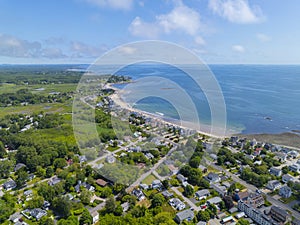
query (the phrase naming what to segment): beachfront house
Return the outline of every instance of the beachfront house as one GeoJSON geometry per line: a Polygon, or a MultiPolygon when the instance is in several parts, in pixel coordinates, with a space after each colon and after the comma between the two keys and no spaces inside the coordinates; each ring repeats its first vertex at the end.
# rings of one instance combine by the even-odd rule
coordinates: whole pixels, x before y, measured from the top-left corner
{"type": "Polygon", "coordinates": [[[280,188],[281,186],[280,182],[277,180],[272,180],[268,182],[266,187],[270,190],[272,191],[276,191],[275,190],[280,188]]]}
{"type": "Polygon", "coordinates": [[[279,190],[279,195],[285,198],[287,198],[291,197],[292,193],[292,192],[291,188],[286,185],[284,186],[282,186],[279,190]]]}

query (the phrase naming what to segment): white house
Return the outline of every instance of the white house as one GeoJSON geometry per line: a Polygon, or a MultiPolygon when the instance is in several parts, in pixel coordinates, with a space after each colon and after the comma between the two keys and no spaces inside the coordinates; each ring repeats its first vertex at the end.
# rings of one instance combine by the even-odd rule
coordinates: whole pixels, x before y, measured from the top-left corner
{"type": "Polygon", "coordinates": [[[279,191],[279,195],[285,198],[287,198],[291,197],[292,193],[292,192],[291,188],[286,185],[282,187],[281,187],[279,191]]]}

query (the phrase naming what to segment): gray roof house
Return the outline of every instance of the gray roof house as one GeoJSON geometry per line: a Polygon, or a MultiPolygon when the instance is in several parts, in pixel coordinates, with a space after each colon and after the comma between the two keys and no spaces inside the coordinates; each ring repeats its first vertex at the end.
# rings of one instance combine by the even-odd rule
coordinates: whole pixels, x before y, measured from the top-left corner
{"type": "Polygon", "coordinates": [[[17,187],[15,186],[17,186],[15,181],[11,179],[9,180],[3,184],[3,188],[8,191],[13,189],[17,187]]]}
{"type": "Polygon", "coordinates": [[[279,195],[285,198],[287,198],[291,197],[292,193],[292,192],[291,188],[286,185],[284,186],[282,186],[279,191],[279,195]]]}
{"type": "Polygon", "coordinates": [[[12,214],[9,218],[10,221],[14,223],[15,223],[19,222],[22,217],[22,216],[19,212],[15,212],[17,213],[12,214]]]}
{"type": "Polygon", "coordinates": [[[62,181],[61,179],[57,177],[53,177],[52,179],[48,181],[48,185],[53,186],[62,181]]]}
{"type": "Polygon", "coordinates": [[[195,193],[195,197],[201,200],[202,199],[204,199],[210,195],[210,193],[208,189],[202,189],[204,190],[200,190],[195,193]]]}
{"type": "Polygon", "coordinates": [[[288,183],[289,181],[294,182],[295,180],[296,179],[292,176],[288,174],[284,174],[283,176],[282,174],[282,180],[284,183],[288,183]]]}
{"type": "Polygon", "coordinates": [[[194,217],[194,212],[190,209],[186,209],[188,210],[185,210],[176,214],[175,221],[180,224],[181,223],[186,220],[188,221],[192,221],[194,217]]]}
{"type": "Polygon", "coordinates": [[[227,194],[227,188],[225,186],[218,184],[212,184],[211,187],[212,188],[216,191],[217,191],[219,195],[223,197],[224,196],[227,194]]]}
{"type": "Polygon", "coordinates": [[[221,179],[218,174],[210,172],[205,178],[207,180],[211,183],[216,183],[221,181],[221,179]]]}
{"type": "Polygon", "coordinates": [[[281,185],[279,181],[277,180],[272,180],[268,182],[266,187],[270,190],[275,191],[273,190],[279,189],[281,185]]]}
{"type": "Polygon", "coordinates": [[[47,212],[46,211],[39,208],[36,208],[30,211],[30,215],[36,219],[36,220],[40,220],[43,216],[47,215],[47,212]]]}
{"type": "Polygon", "coordinates": [[[214,197],[212,198],[208,200],[207,199],[207,203],[211,205],[211,204],[215,204],[214,205],[221,203],[219,202],[222,202],[222,199],[219,197],[214,197]]]}
{"type": "Polygon", "coordinates": [[[271,167],[269,172],[271,173],[269,174],[275,175],[273,176],[280,177],[282,174],[282,170],[278,168],[272,167],[271,167]]]}

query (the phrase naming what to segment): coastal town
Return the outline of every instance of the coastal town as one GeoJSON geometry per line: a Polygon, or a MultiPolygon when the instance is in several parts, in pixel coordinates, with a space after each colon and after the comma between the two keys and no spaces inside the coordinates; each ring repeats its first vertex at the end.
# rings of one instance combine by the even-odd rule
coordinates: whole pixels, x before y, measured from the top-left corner
{"type": "MultiPolygon", "coordinates": [[[[115,224],[119,218],[132,216],[134,223],[142,224],[143,218],[151,214],[150,224],[161,224],[160,220],[167,224],[257,224],[268,225],[291,224],[296,225],[300,224],[300,203],[299,199],[300,189],[299,175],[300,169],[300,160],[299,149],[290,147],[261,142],[240,136],[222,137],[213,137],[165,120],[159,115],[151,114],[130,108],[120,106],[120,100],[116,100],[117,89],[111,90],[105,87],[101,90],[94,108],[101,116],[102,121],[112,112],[121,121],[128,120],[133,134],[125,134],[122,139],[112,139],[108,136],[101,146],[101,154],[86,154],[71,152],[58,146],[53,165],[50,160],[45,168],[41,164],[33,165],[33,157],[40,161],[33,151],[40,151],[38,146],[33,149],[18,147],[14,149],[8,142],[3,146],[0,169],[2,174],[0,195],[3,208],[4,224],[26,225],[27,224],[115,224]],[[118,170],[116,165],[128,165],[134,168],[133,172],[118,170]],[[16,156],[16,164],[9,165],[12,156],[16,156]],[[121,183],[118,175],[130,183],[121,183]],[[111,167],[116,174],[110,172],[111,167]],[[8,205],[13,205],[13,211],[8,205]],[[134,170],[138,173],[133,176],[134,170]],[[114,180],[115,175],[118,179],[114,180]]],[[[46,122],[60,121],[60,115],[53,116],[44,114],[18,116],[17,124],[27,120],[18,128],[21,135],[41,129],[46,122]]],[[[85,103],[91,105],[91,96],[81,99],[85,103]]],[[[13,131],[13,126],[9,125],[5,132],[13,131]]],[[[43,159],[51,160],[42,154],[43,159]]]]}

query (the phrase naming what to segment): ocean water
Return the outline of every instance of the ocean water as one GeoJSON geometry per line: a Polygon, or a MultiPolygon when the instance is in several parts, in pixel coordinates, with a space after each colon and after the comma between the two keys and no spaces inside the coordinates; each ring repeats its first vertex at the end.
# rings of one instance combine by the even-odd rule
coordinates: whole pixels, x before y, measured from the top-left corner
{"type": "MultiPolygon", "coordinates": [[[[246,134],[253,133],[279,133],[300,130],[300,66],[296,65],[209,65],[210,69],[216,78],[222,90],[226,105],[227,119],[228,128],[238,132],[246,134]]],[[[123,68],[115,73],[121,75],[129,75],[135,80],[145,77],[157,76],[166,78],[176,83],[186,91],[194,102],[199,113],[200,122],[204,124],[210,124],[211,116],[210,108],[204,93],[187,74],[175,67],[163,64],[135,64],[123,68]]],[[[176,110],[168,101],[163,99],[149,96],[138,101],[133,107],[152,113],[163,113],[165,117],[180,119],[176,110]]],[[[116,85],[121,89],[125,85],[116,85]]]]}

